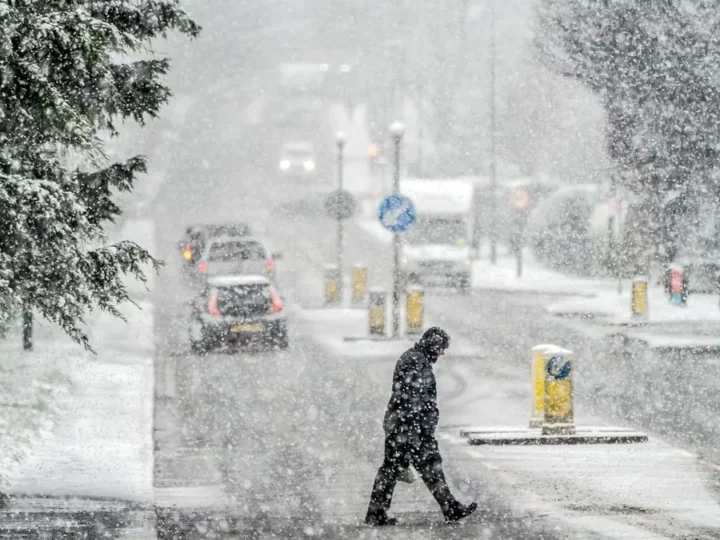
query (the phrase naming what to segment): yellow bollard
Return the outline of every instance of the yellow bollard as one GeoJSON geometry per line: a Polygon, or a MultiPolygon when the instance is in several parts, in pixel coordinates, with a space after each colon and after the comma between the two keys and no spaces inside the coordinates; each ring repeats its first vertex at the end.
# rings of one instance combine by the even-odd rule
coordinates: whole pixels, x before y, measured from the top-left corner
{"type": "Polygon", "coordinates": [[[641,277],[637,277],[632,281],[631,298],[631,311],[633,319],[647,319],[648,315],[648,302],[647,279],[641,277]]]}
{"type": "Polygon", "coordinates": [[[546,358],[544,352],[558,347],[548,344],[543,344],[535,346],[531,350],[531,417],[529,425],[530,428],[542,428],[544,413],[544,394],[545,362],[546,358]]]}
{"type": "Polygon", "coordinates": [[[386,330],[386,292],[383,290],[372,290],[369,292],[368,313],[369,334],[372,336],[385,336],[386,330]]]}
{"type": "Polygon", "coordinates": [[[360,265],[354,265],[352,272],[352,300],[353,304],[361,304],[365,298],[366,294],[367,276],[367,267],[360,265]]]}
{"type": "Polygon", "coordinates": [[[415,285],[408,287],[406,294],[406,333],[409,335],[416,335],[422,333],[424,313],[424,291],[422,287],[415,285]]]}
{"type": "Polygon", "coordinates": [[[561,348],[546,349],[543,355],[545,359],[544,399],[544,410],[542,430],[542,435],[575,435],[574,416],[573,369],[572,352],[561,348]]]}
{"type": "Polygon", "coordinates": [[[335,265],[326,265],[324,276],[324,298],[326,306],[336,304],[340,301],[340,275],[338,267],[335,265]]]}

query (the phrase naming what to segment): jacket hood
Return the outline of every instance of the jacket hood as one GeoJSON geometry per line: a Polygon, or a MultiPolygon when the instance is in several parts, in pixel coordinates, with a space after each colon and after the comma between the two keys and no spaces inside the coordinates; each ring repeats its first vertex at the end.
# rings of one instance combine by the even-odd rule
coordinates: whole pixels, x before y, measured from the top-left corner
{"type": "Polygon", "coordinates": [[[435,364],[439,358],[437,354],[436,354],[430,350],[428,345],[422,339],[414,344],[414,349],[422,353],[428,360],[431,364],[435,364]]]}

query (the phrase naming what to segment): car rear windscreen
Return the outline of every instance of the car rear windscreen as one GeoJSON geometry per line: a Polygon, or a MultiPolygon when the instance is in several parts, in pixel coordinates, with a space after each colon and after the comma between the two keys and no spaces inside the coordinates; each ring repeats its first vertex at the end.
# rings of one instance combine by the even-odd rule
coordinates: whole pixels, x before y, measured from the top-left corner
{"type": "Polygon", "coordinates": [[[218,309],[220,313],[227,316],[244,317],[249,317],[266,314],[271,306],[271,300],[268,284],[248,284],[229,287],[218,288],[218,309]]]}
{"type": "Polygon", "coordinates": [[[255,242],[239,241],[228,241],[230,242],[214,243],[211,247],[208,256],[208,261],[219,261],[224,262],[244,260],[262,260],[266,258],[265,250],[261,244],[255,242]]]}
{"type": "Polygon", "coordinates": [[[212,237],[217,237],[226,235],[229,236],[248,236],[252,234],[250,227],[245,224],[240,223],[236,224],[215,225],[209,228],[209,235],[212,237]]]}

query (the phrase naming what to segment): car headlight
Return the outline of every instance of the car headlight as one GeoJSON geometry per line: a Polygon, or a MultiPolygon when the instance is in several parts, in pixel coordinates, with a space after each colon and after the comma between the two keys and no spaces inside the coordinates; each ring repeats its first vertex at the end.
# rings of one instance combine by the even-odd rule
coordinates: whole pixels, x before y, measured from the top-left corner
{"type": "Polygon", "coordinates": [[[289,160],[281,160],[279,166],[281,170],[287,170],[290,168],[290,164],[291,165],[289,160]]]}
{"type": "Polygon", "coordinates": [[[407,256],[401,256],[400,259],[400,263],[403,265],[407,264],[408,261],[407,256]]]}
{"type": "Polygon", "coordinates": [[[305,171],[310,172],[315,170],[315,165],[313,161],[307,160],[309,161],[305,161],[303,166],[304,166],[305,171]]]}

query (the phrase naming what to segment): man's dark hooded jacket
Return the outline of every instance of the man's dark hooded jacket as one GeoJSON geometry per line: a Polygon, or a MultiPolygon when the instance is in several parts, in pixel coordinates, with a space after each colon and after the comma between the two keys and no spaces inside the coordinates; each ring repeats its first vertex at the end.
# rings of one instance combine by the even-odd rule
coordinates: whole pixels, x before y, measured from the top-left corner
{"type": "Polygon", "coordinates": [[[432,366],[437,360],[437,355],[430,352],[429,347],[421,340],[399,358],[394,372],[392,394],[388,404],[384,422],[385,433],[396,432],[407,432],[417,434],[423,439],[433,438],[439,417],[439,411],[437,405],[437,398],[436,381],[432,366]]]}

